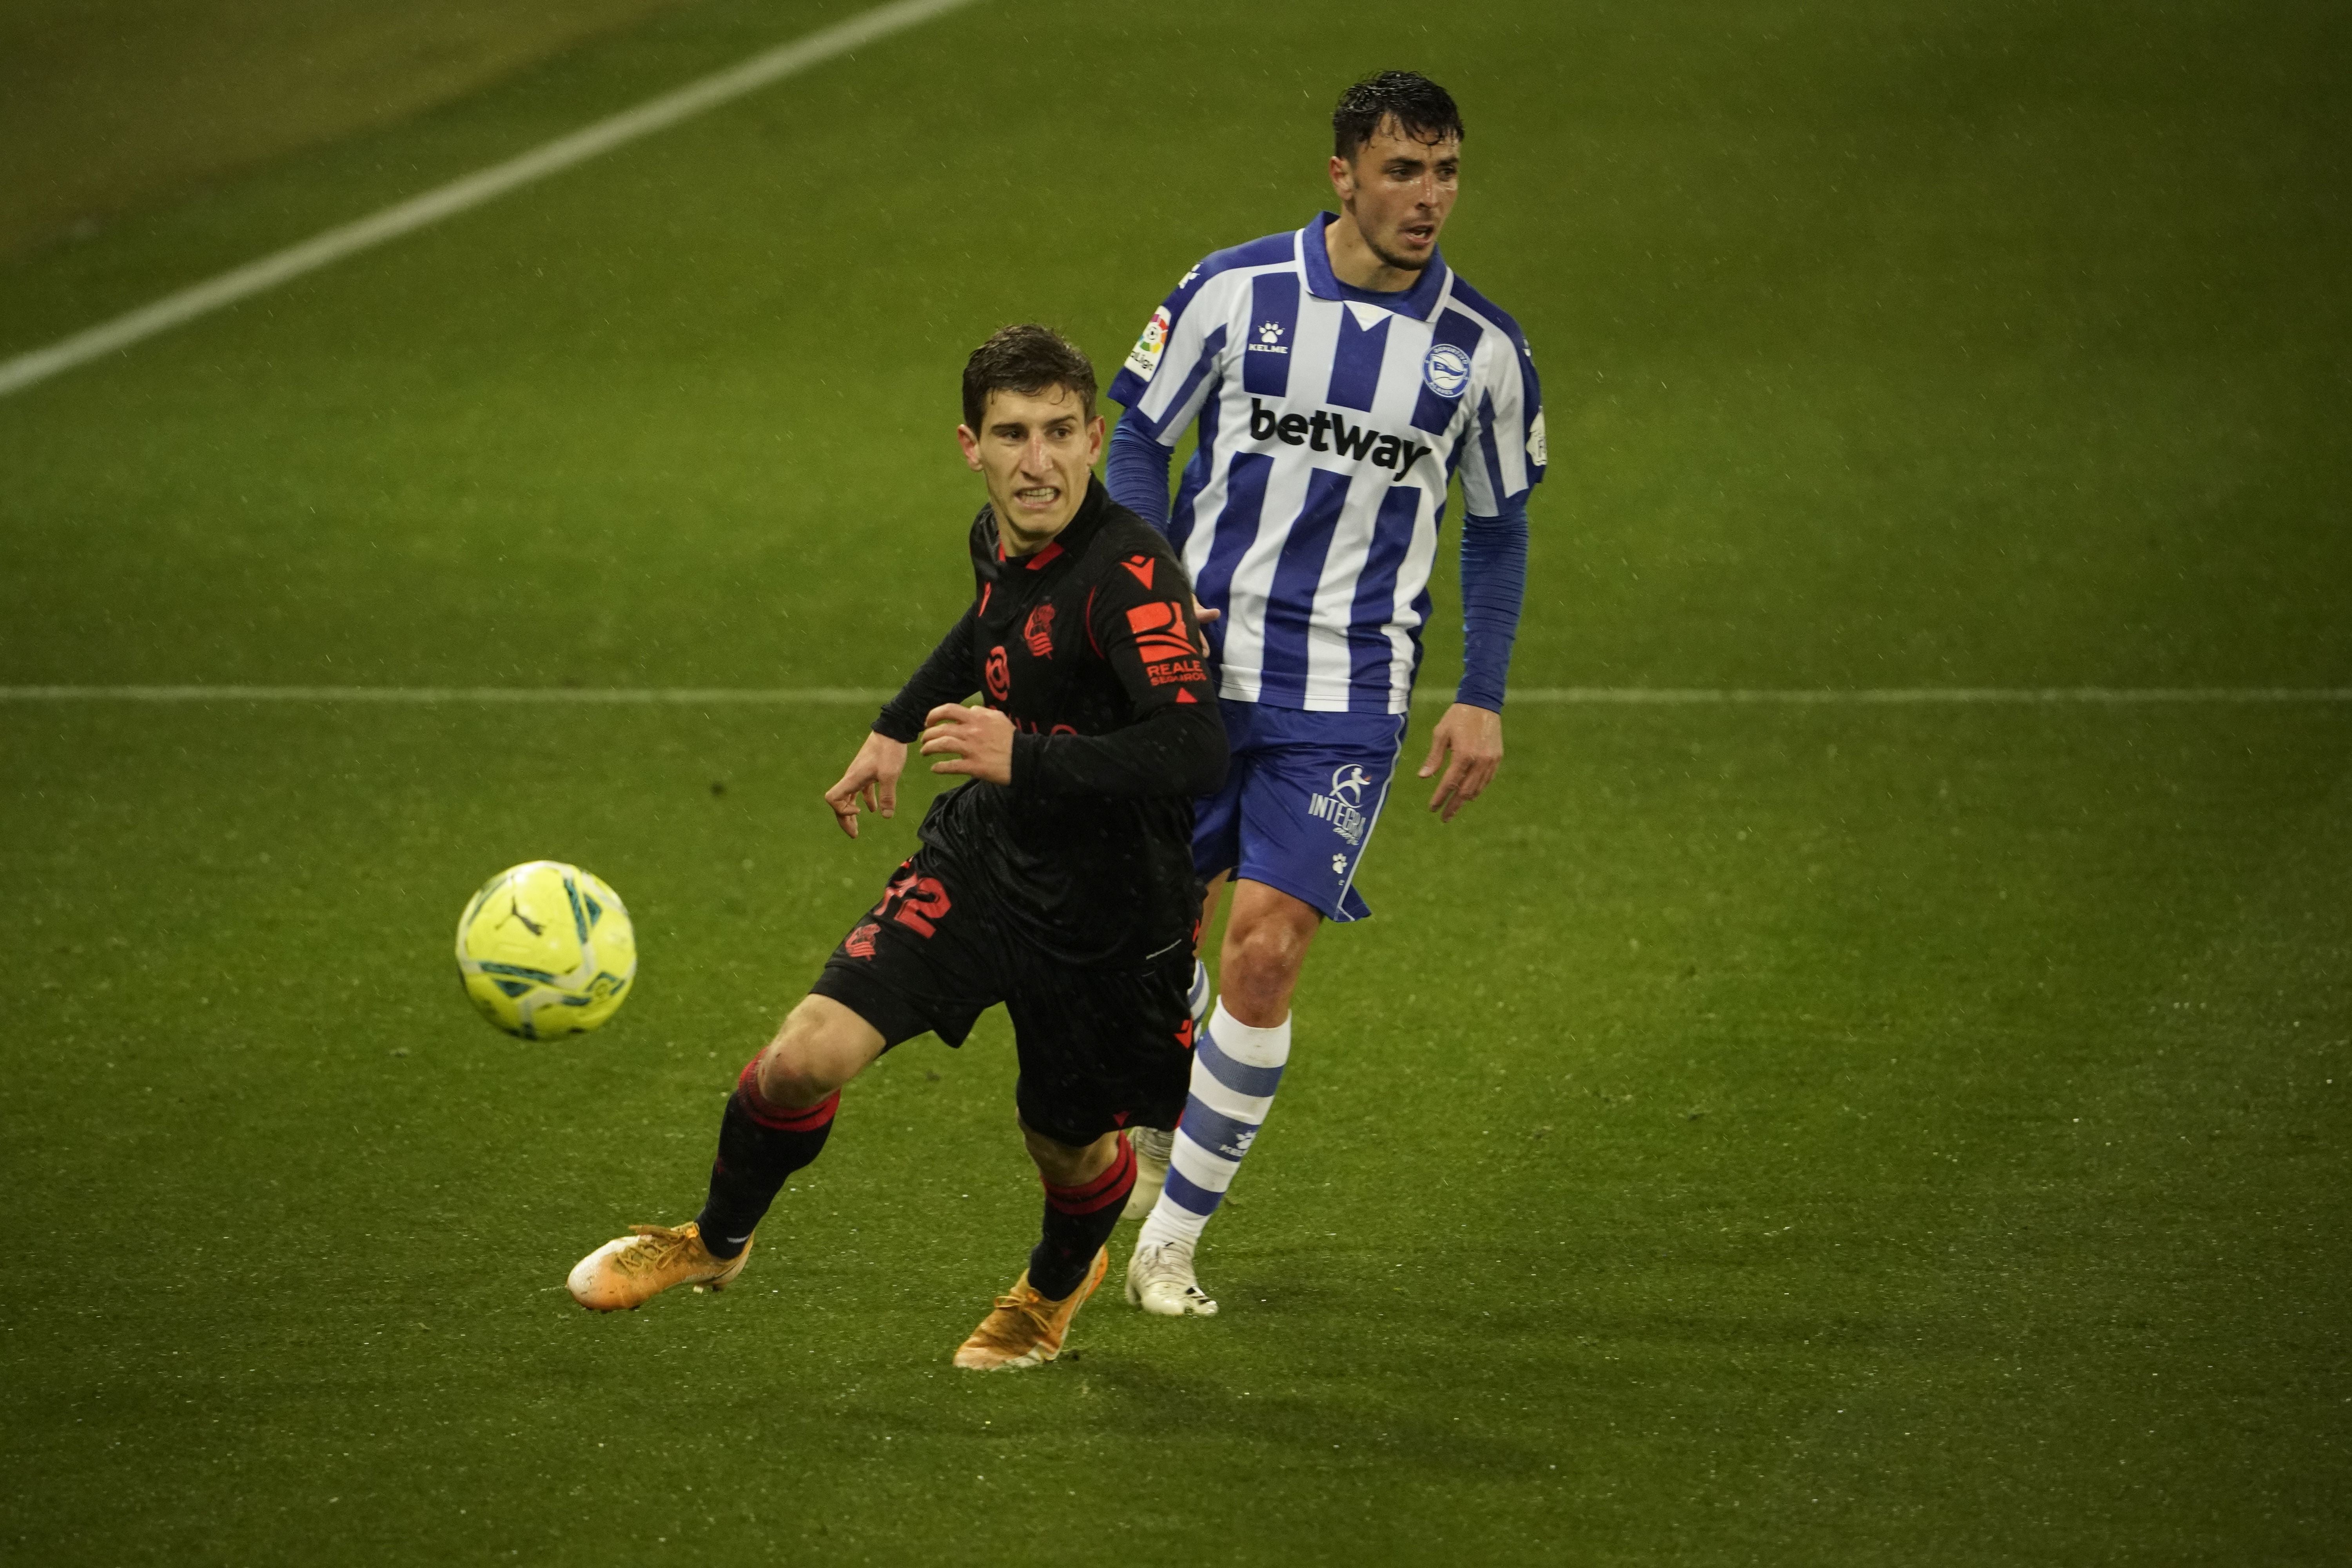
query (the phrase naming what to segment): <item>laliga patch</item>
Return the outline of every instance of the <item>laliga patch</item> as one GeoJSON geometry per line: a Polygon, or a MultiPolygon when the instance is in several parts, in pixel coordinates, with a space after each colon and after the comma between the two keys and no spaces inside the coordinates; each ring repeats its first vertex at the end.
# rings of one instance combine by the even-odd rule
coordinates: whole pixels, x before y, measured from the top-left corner
{"type": "Polygon", "coordinates": [[[1528,458],[1538,467],[1548,466],[1548,451],[1544,415],[1539,409],[1528,428],[1526,445],[1528,458]]]}
{"type": "Polygon", "coordinates": [[[1154,374],[1166,345],[1172,322],[1165,306],[1155,310],[1128,358],[1125,366],[1127,370],[1148,381],[1154,374]]]}
{"type": "Polygon", "coordinates": [[[1471,375],[1471,357],[1465,350],[1455,344],[1441,342],[1433,345],[1424,358],[1423,377],[1426,387],[1439,396],[1449,400],[1459,398],[1466,388],[1471,375]]]}

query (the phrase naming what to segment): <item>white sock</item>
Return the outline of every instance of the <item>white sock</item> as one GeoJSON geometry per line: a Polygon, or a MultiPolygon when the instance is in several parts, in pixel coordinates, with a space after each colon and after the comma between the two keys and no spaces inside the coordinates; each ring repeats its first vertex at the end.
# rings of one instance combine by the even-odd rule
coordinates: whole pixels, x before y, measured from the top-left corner
{"type": "Polygon", "coordinates": [[[1180,1244],[1189,1251],[1222,1200],[1271,1107],[1289,1052],[1291,1019],[1270,1028],[1254,1028],[1231,1016],[1220,1000],[1196,1046],[1188,1104],[1177,1131],[1167,1182],[1139,1237],[1139,1245],[1180,1244]]]}

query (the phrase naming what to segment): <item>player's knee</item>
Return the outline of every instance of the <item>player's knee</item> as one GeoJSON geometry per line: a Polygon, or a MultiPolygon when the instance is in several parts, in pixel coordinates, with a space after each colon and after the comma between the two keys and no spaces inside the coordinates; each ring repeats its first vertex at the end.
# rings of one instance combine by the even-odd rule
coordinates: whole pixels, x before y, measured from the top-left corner
{"type": "Polygon", "coordinates": [[[1296,984],[1312,931],[1301,931],[1290,921],[1265,920],[1248,922],[1229,938],[1225,958],[1229,988],[1237,981],[1252,989],[1278,988],[1286,994],[1296,984]]]}
{"type": "Polygon", "coordinates": [[[755,1079],[758,1098],[771,1106],[789,1110],[805,1109],[821,1101],[837,1087],[819,1067],[803,1055],[793,1052],[782,1038],[762,1051],[755,1079]]]}
{"type": "Polygon", "coordinates": [[[1025,1121],[1019,1121],[1020,1129],[1027,1152],[1045,1180],[1057,1184],[1066,1184],[1083,1152],[1046,1137],[1028,1126],[1025,1121]]]}
{"type": "Polygon", "coordinates": [[[1078,1185],[1097,1175],[1116,1158],[1115,1133],[1087,1146],[1067,1145],[1036,1131],[1022,1120],[1019,1123],[1026,1149],[1044,1180],[1056,1186],[1078,1185]]]}
{"type": "Polygon", "coordinates": [[[759,1099],[779,1108],[797,1110],[815,1105],[846,1081],[836,1058],[841,1055],[827,1040],[824,1010],[811,1008],[806,1001],[789,1015],[775,1037],[761,1053],[754,1080],[759,1099]]]}

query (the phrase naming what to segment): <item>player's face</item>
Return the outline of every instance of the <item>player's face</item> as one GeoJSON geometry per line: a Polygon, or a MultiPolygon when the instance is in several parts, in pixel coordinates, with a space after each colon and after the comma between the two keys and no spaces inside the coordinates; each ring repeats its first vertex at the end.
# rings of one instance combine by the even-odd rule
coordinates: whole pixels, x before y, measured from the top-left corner
{"type": "Polygon", "coordinates": [[[1417,273],[1428,265],[1458,193],[1460,140],[1450,137],[1433,142],[1414,139],[1391,117],[1349,159],[1331,158],[1330,177],[1343,206],[1374,254],[1389,268],[1417,273]]]}
{"type": "Polygon", "coordinates": [[[1067,389],[1054,385],[1033,395],[1002,390],[989,394],[982,429],[959,426],[958,437],[970,468],[984,476],[1007,553],[1025,555],[1042,548],[1071,521],[1086,496],[1091,473],[1105,439],[1101,417],[1088,418],[1078,396],[1067,389]]]}

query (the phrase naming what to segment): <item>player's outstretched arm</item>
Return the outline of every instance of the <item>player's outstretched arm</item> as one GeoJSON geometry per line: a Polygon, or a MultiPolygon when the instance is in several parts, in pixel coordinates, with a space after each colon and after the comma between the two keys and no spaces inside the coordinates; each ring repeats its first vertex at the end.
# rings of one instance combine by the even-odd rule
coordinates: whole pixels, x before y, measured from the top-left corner
{"type": "Polygon", "coordinates": [[[899,692],[883,708],[863,746],[839,782],[826,792],[826,798],[846,837],[858,837],[857,817],[861,805],[887,817],[895,815],[897,784],[907,762],[908,745],[924,728],[924,715],[938,705],[968,696],[973,685],[971,647],[977,612],[969,606],[899,692]]]}
{"type": "Polygon", "coordinates": [[[908,743],[871,731],[841,779],[825,793],[825,799],[845,834],[855,840],[857,837],[860,808],[877,810],[886,817],[894,817],[898,783],[907,763],[908,743]]]}
{"type": "Polygon", "coordinates": [[[1430,810],[1441,813],[1441,820],[1450,822],[1465,805],[1476,798],[1494,779],[1503,756],[1500,713],[1458,701],[1450,707],[1433,731],[1429,755],[1418,773],[1427,779],[1444,771],[1430,802],[1430,810]]]}

